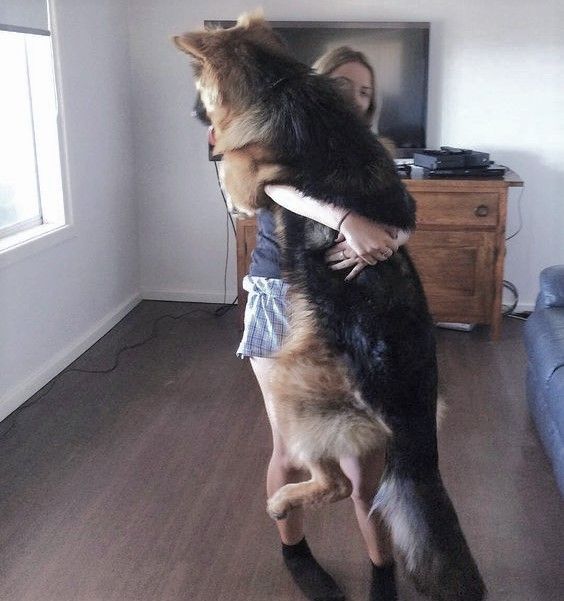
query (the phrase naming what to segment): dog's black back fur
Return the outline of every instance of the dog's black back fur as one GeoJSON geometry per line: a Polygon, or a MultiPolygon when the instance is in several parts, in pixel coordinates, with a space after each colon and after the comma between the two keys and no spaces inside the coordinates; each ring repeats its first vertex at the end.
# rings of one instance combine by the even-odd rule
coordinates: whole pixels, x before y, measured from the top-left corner
{"type": "MultiPolygon", "coordinates": [[[[351,282],[344,282],[343,276],[327,269],[323,254],[334,238],[334,232],[326,227],[324,235],[306,219],[289,211],[283,211],[284,235],[282,242],[282,263],[286,278],[306,292],[319,311],[319,319],[332,347],[349,355],[366,398],[385,413],[387,404],[393,404],[393,414],[398,412],[398,395],[413,397],[420,396],[410,389],[409,381],[429,380],[426,404],[432,417],[426,427],[425,439],[434,449],[434,436],[427,435],[435,430],[436,364],[433,325],[417,273],[404,247],[388,261],[367,268],[351,282]]],[[[275,161],[287,166],[286,175],[279,183],[290,184],[307,195],[332,204],[350,209],[373,220],[407,229],[415,227],[415,204],[396,172],[392,159],[373,134],[340,96],[332,80],[325,76],[304,72],[302,66],[288,58],[270,57],[257,48],[256,55],[257,64],[267,63],[270,68],[268,81],[283,81],[272,89],[267,83],[260,101],[268,105],[273,137],[269,141],[276,154],[275,161]]],[[[429,459],[433,470],[436,466],[436,451],[429,450],[429,459]]],[[[422,405],[418,401],[417,414],[421,420],[422,405]]]]}
{"type": "Polygon", "coordinates": [[[393,162],[385,150],[359,117],[341,97],[334,81],[323,75],[315,74],[296,61],[287,56],[273,56],[256,47],[254,52],[258,74],[268,73],[262,83],[263,94],[253,102],[265,105],[265,111],[259,111],[269,119],[269,129],[272,133],[269,143],[277,154],[277,158],[291,169],[293,183],[306,194],[339,206],[346,206],[370,218],[402,228],[412,228],[415,224],[415,204],[398,177],[393,162]]]}

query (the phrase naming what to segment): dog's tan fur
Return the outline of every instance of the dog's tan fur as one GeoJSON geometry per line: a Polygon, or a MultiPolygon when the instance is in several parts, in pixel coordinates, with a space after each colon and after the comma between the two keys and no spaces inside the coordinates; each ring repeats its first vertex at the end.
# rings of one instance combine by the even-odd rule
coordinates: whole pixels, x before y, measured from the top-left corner
{"type": "MultiPolygon", "coordinates": [[[[295,464],[305,468],[312,474],[309,481],[284,486],[268,500],[268,510],[271,517],[282,519],[292,507],[311,506],[339,500],[351,495],[351,484],[339,467],[339,458],[346,456],[363,456],[386,444],[391,432],[379,416],[362,400],[344,361],[330,350],[317,326],[315,313],[303,296],[296,291],[289,296],[290,318],[290,332],[277,356],[272,385],[275,393],[274,418],[295,464]]],[[[216,142],[215,151],[224,155],[224,184],[237,210],[249,215],[265,203],[264,184],[278,180],[283,168],[273,163],[268,145],[268,127],[261,125],[264,119],[253,111],[249,91],[238,83],[244,78],[237,73],[237,63],[221,52],[215,52],[211,61],[206,54],[210,48],[218,49],[228,36],[256,35],[275,53],[279,47],[268,31],[261,15],[252,14],[241,17],[235,29],[188,34],[173,39],[177,47],[198,61],[197,85],[215,132],[216,142]]]]}
{"type": "Polygon", "coordinates": [[[298,293],[290,293],[288,304],[291,308],[289,334],[276,358],[276,368],[271,379],[274,396],[274,418],[295,463],[308,469],[312,477],[310,481],[284,486],[268,502],[269,513],[274,517],[282,517],[293,507],[300,505],[316,505],[323,501],[337,501],[351,494],[350,484],[339,469],[339,458],[349,456],[362,456],[386,444],[390,431],[381,419],[364,401],[354,385],[344,362],[329,350],[315,324],[315,316],[306,299],[298,293]]]}
{"type": "Polygon", "coordinates": [[[235,28],[228,30],[221,29],[196,33],[189,33],[173,38],[175,45],[196,60],[197,72],[196,86],[214,127],[216,141],[214,153],[224,155],[224,183],[235,209],[241,214],[252,215],[258,209],[270,203],[263,193],[264,185],[279,178],[283,173],[282,167],[274,163],[269,148],[269,125],[252,106],[252,91],[243,85],[244,77],[233,67],[236,63],[230,59],[229,54],[221,51],[225,40],[229,38],[231,45],[235,42],[234,37],[253,35],[274,52],[282,50],[272,32],[266,25],[261,10],[240,16],[235,28]],[[208,59],[213,51],[213,62],[208,59]]]}

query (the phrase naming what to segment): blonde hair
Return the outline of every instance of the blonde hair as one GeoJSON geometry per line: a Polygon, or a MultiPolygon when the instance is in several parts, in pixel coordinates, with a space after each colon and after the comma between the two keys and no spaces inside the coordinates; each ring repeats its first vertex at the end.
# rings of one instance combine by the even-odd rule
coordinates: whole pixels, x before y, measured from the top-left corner
{"type": "Polygon", "coordinates": [[[338,68],[347,63],[355,62],[360,64],[367,68],[371,75],[372,85],[372,91],[370,104],[365,114],[365,118],[368,125],[372,125],[376,111],[376,79],[374,70],[364,53],[354,50],[347,46],[342,46],[328,51],[318,58],[313,65],[313,69],[321,74],[329,75],[338,68]]]}

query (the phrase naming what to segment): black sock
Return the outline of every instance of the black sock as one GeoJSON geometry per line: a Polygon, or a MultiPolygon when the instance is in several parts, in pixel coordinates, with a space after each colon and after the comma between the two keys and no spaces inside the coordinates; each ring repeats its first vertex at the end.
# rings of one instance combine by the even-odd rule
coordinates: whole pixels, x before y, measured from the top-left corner
{"type": "Polygon", "coordinates": [[[372,577],[369,601],[397,601],[398,597],[396,587],[393,563],[382,566],[377,566],[372,563],[372,577]]]}
{"type": "Polygon", "coordinates": [[[285,564],[297,585],[308,599],[312,601],[344,601],[345,597],[343,593],[334,580],[317,562],[313,556],[304,537],[300,542],[294,545],[288,545],[282,544],[282,551],[285,564]]]}

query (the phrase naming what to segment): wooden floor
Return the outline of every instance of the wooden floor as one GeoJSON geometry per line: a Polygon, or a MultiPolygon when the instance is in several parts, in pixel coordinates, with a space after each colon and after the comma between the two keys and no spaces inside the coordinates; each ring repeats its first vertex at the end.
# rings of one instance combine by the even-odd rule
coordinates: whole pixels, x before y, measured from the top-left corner
{"type": "MultiPolygon", "coordinates": [[[[125,352],[117,369],[106,375],[67,373],[58,380],[50,393],[32,407],[0,424],[0,467],[0,601],[296,601],[302,598],[283,569],[275,529],[265,512],[265,469],[270,447],[266,416],[249,365],[233,356],[238,335],[235,311],[219,319],[207,314],[160,322],[158,337],[140,348],[125,352]]],[[[524,395],[524,359],[520,322],[505,320],[501,342],[490,342],[485,331],[469,333],[438,331],[440,358],[450,409],[440,438],[442,471],[469,541],[487,583],[492,601],[561,601],[564,597],[563,509],[549,466],[528,416],[524,395]]],[[[318,558],[344,586],[351,601],[367,599],[368,564],[349,500],[308,515],[308,539],[318,558]]],[[[75,367],[107,368],[119,346],[140,340],[149,333],[153,319],[168,312],[178,315],[195,305],[145,301],[75,363],[75,367]]],[[[402,601],[419,599],[408,584],[401,582],[402,601]]]]}

